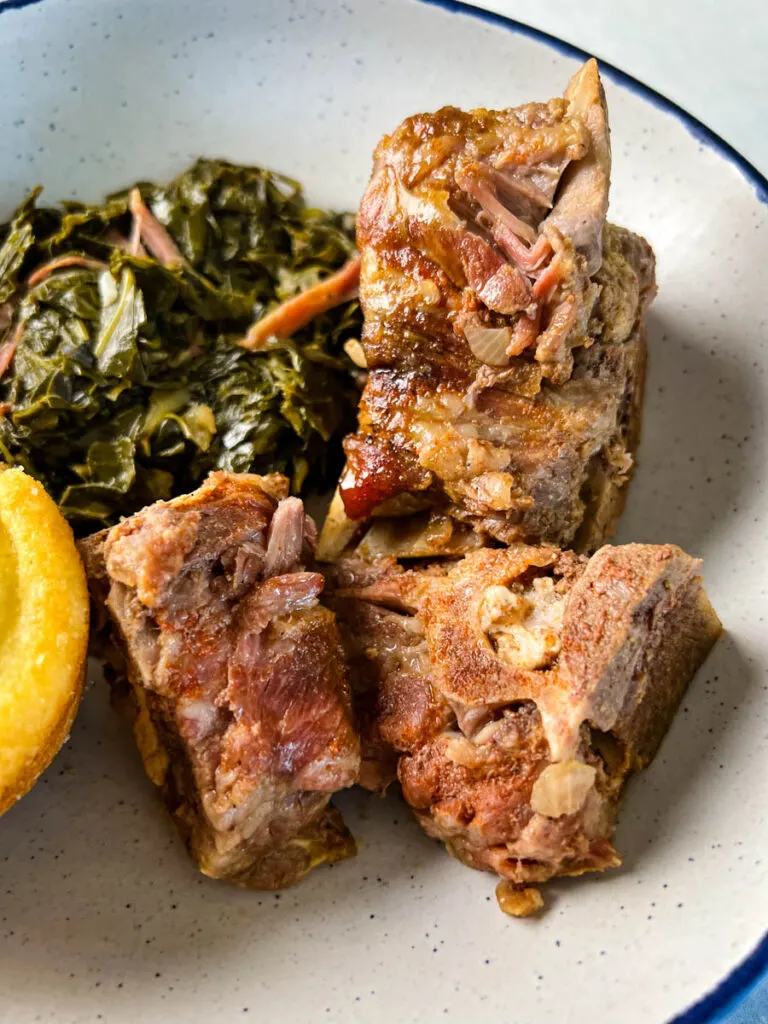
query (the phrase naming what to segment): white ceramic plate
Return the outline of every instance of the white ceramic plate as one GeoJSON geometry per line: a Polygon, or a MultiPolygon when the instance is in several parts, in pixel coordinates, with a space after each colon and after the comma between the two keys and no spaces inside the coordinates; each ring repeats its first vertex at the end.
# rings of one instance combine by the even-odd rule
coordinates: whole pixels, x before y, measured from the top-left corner
{"type": "MultiPolygon", "coordinates": [[[[768,539],[765,514],[768,389],[764,271],[768,209],[755,192],[768,184],[722,144],[637,83],[608,71],[615,159],[612,217],[649,236],[659,256],[660,293],[651,313],[651,366],[641,463],[621,531],[622,539],[677,542],[704,558],[708,587],[728,631],[695,681],[654,766],[632,785],[617,839],[626,861],[623,870],[548,886],[549,911],[538,920],[511,921],[496,910],[492,878],[463,868],[422,835],[399,800],[350,795],[341,802],[361,848],[357,860],[317,871],[297,888],[276,895],[251,894],[201,878],[187,859],[141,769],[131,738],[109,709],[102,685],[92,686],[68,744],[38,787],[0,822],[0,1019],[5,1022],[194,1022],[443,1021],[644,1024],[666,1021],[702,997],[758,946],[768,917],[766,791],[768,631],[765,624],[768,539]]],[[[407,114],[445,104],[503,106],[559,93],[580,55],[496,19],[400,0],[373,3],[158,0],[45,0],[0,12],[0,201],[6,214],[32,183],[44,182],[49,198],[94,197],[139,177],[168,178],[199,153],[261,163],[301,178],[316,201],[354,209],[365,182],[375,141],[407,114]]],[[[713,1021],[752,984],[768,958],[765,944],[737,977],[683,1020],[713,1021]]]]}

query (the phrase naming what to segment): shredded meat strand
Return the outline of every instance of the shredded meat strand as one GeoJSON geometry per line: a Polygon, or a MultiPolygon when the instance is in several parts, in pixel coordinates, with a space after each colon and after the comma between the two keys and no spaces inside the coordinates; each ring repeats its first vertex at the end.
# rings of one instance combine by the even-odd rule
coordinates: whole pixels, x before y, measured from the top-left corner
{"type": "Polygon", "coordinates": [[[134,223],[129,251],[138,254],[138,250],[136,246],[136,234],[160,263],[169,268],[181,266],[184,262],[184,258],[170,234],[152,213],[144,201],[138,188],[134,188],[130,193],[129,208],[134,217],[134,223]]]}
{"type": "Polygon", "coordinates": [[[0,380],[11,364],[23,334],[23,322],[20,321],[12,331],[9,338],[0,345],[0,380]]]}
{"type": "Polygon", "coordinates": [[[99,271],[108,269],[108,265],[104,262],[93,258],[75,254],[58,257],[41,266],[31,274],[27,281],[28,288],[33,288],[58,270],[73,267],[79,267],[99,271]]]}
{"type": "Polygon", "coordinates": [[[253,324],[239,344],[246,349],[255,350],[262,348],[271,337],[289,337],[323,313],[356,297],[358,291],[360,274],[360,258],[350,260],[337,272],[318,284],[283,303],[253,324]]]}
{"type": "Polygon", "coordinates": [[[305,515],[302,501],[295,497],[289,497],[280,501],[270,524],[268,535],[267,548],[263,573],[265,577],[277,576],[294,567],[300,561],[304,539],[304,525],[305,515]]]}

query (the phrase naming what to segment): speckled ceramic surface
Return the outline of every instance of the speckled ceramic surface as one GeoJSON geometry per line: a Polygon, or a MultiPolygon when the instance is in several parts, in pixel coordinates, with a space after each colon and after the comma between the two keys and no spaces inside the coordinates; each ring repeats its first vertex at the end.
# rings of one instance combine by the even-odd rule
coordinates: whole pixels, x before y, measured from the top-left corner
{"type": "MultiPolygon", "coordinates": [[[[728,631],[695,681],[654,766],[632,785],[618,831],[623,870],[548,886],[549,911],[538,920],[507,920],[495,907],[492,878],[463,868],[422,835],[399,800],[345,796],[344,814],[360,842],[359,856],[280,894],[249,894],[198,876],[169,825],[124,728],[109,709],[103,686],[94,680],[68,744],[36,789],[0,822],[0,1021],[232,1024],[239,1020],[364,1022],[464,1020],[529,1024],[646,1024],[667,1021],[698,1000],[755,948],[768,921],[766,756],[768,749],[767,519],[768,373],[765,286],[768,209],[737,165],[642,93],[608,76],[615,160],[611,216],[649,237],[659,256],[660,294],[652,309],[650,374],[640,466],[619,538],[678,543],[704,558],[708,589],[728,631]]],[[[300,177],[318,202],[354,208],[367,177],[372,147],[404,114],[445,104],[504,106],[558,93],[577,62],[543,42],[472,17],[405,0],[376,3],[45,0],[0,14],[0,210],[4,215],[30,185],[42,180],[50,198],[94,197],[139,177],[168,177],[199,153],[261,163],[300,177]]],[[[710,1005],[686,1020],[721,1019],[710,1005]]]]}

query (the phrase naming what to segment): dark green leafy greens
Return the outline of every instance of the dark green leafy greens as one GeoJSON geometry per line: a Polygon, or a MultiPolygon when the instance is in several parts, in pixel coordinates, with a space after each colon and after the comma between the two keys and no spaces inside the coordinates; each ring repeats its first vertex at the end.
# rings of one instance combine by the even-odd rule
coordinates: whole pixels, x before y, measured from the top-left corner
{"type": "Polygon", "coordinates": [[[80,532],[110,523],[152,501],[192,490],[211,469],[288,473],[295,490],[327,487],[340,466],[340,438],[353,423],[357,397],[353,367],[342,350],[345,341],[360,334],[360,306],[354,300],[321,315],[291,338],[250,353],[237,345],[251,323],[271,307],[313,285],[338,268],[354,253],[352,217],[307,208],[297,182],[266,170],[203,159],[166,186],[140,183],[141,198],[165,226],[185,260],[181,265],[166,266],[150,255],[131,253],[128,239],[133,225],[128,190],[93,206],[70,202],[57,209],[37,208],[37,188],[0,230],[0,356],[18,341],[12,361],[0,378],[0,458],[20,464],[42,481],[80,532]]]}

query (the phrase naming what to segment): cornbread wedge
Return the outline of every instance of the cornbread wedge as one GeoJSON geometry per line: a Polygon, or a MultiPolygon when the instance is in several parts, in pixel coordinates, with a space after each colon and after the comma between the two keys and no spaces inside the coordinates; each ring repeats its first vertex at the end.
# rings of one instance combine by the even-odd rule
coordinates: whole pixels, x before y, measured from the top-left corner
{"type": "Polygon", "coordinates": [[[70,528],[41,485],[20,469],[0,467],[0,814],[28,791],[66,739],[82,694],[89,627],[89,602],[85,575],[70,528]]]}

